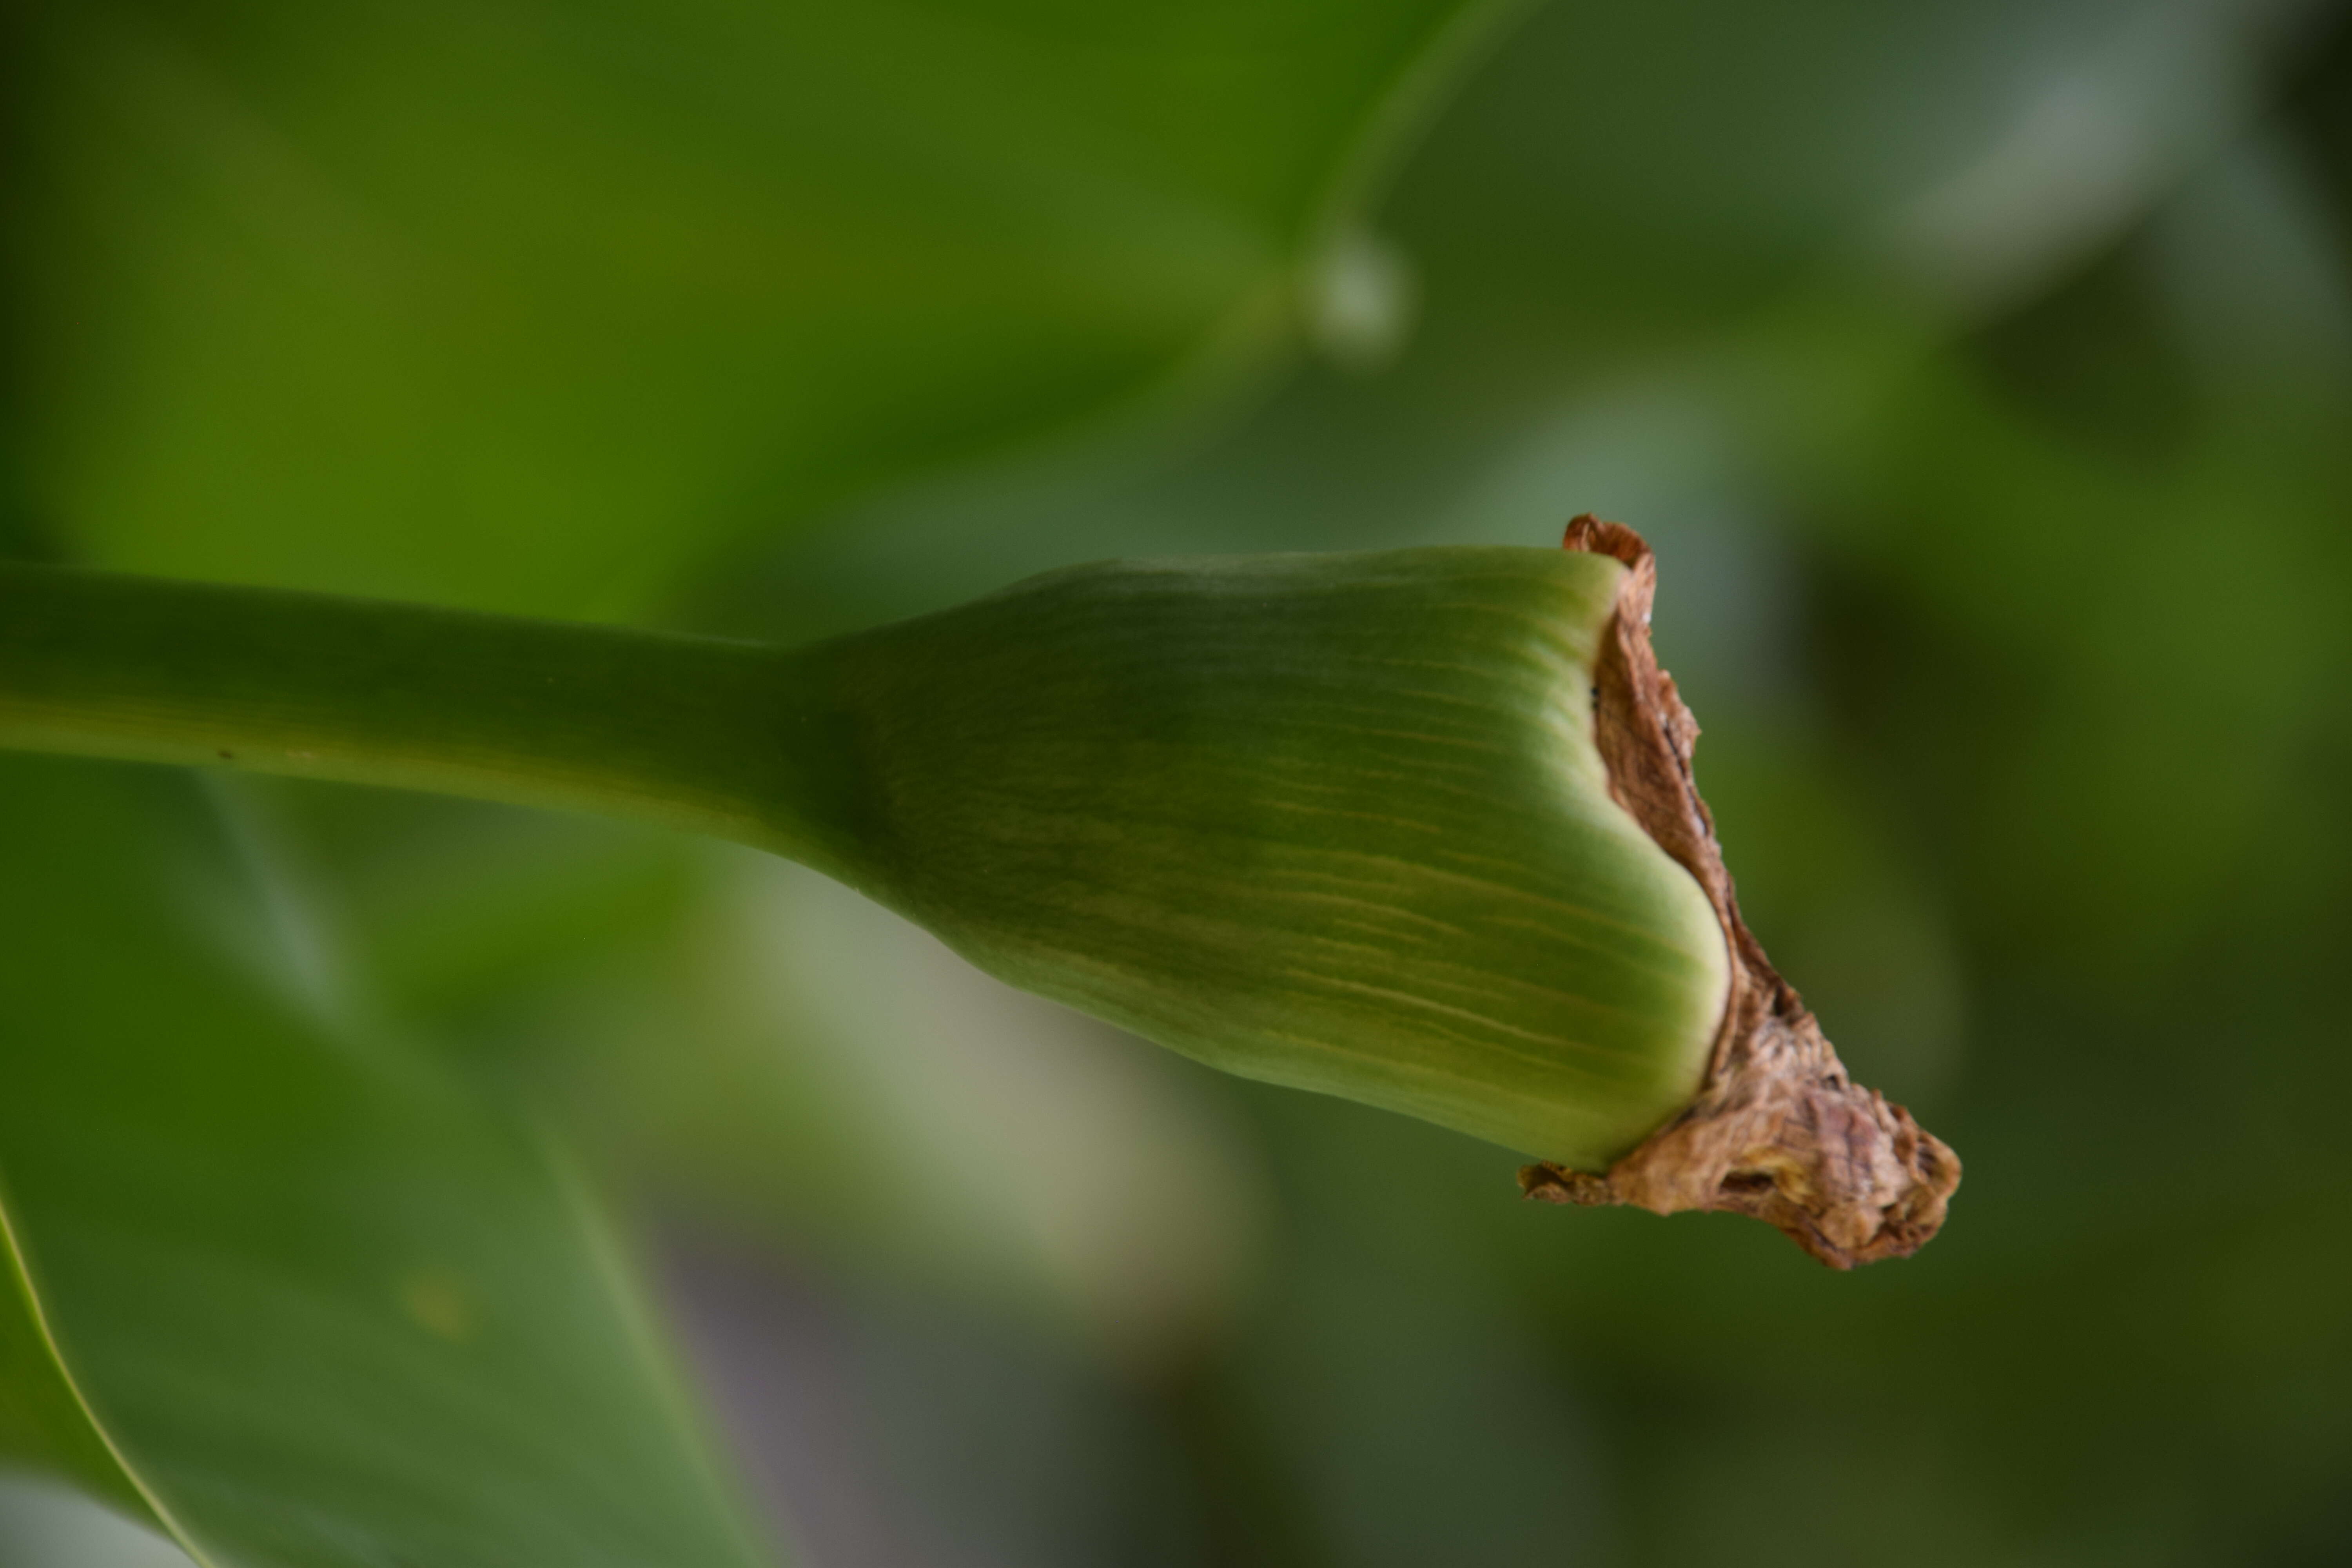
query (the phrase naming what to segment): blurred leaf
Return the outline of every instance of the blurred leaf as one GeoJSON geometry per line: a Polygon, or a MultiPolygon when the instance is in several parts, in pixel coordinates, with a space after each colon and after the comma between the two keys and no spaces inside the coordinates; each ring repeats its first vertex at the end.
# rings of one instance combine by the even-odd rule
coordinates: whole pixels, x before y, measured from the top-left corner
{"type": "Polygon", "coordinates": [[[46,6],[32,20],[27,170],[13,197],[22,407],[42,497],[89,555],[113,565],[546,611],[628,614],[718,546],[887,479],[1038,435],[1202,372],[1260,358],[1290,332],[1306,269],[1339,241],[1372,165],[1496,7],[1472,0],[1174,0],[1107,8],[1042,0],[833,5],[724,0],[317,5],[227,0],[197,6],[46,6]]]}
{"type": "MultiPolygon", "coordinates": [[[[1800,342],[1901,333],[1935,342],[2135,221],[2168,175],[2207,153],[2243,121],[2247,84],[2281,19],[2310,8],[2300,0],[1937,0],[1897,7],[1825,0],[1761,8],[1730,0],[1670,0],[1637,6],[1553,0],[1466,79],[1374,216],[1418,280],[1419,325],[1400,355],[1372,374],[1307,363],[1259,412],[1192,451],[1013,465],[855,506],[845,526],[781,541],[770,570],[719,577],[718,616],[791,637],[946,605],[1052,566],[1108,555],[1540,541],[1587,509],[1638,522],[1675,573],[1674,530],[1706,526],[1709,544],[1765,521],[1752,473],[1690,479],[1708,454],[1640,428],[1651,406],[1674,398],[1793,296],[1817,308],[1800,342]],[[1926,209],[1956,235],[1935,242],[1917,214],[1926,209]]],[[[1831,395],[1790,373],[1806,404],[1831,395]]]]}
{"type": "MultiPolygon", "coordinates": [[[[160,773],[12,759],[0,773],[0,982],[8,1045],[0,1104],[0,1162],[10,1235],[79,1407],[47,1391],[26,1422],[0,1426],[23,1458],[66,1468],[88,1489],[122,1500],[129,1488],[106,1474],[109,1449],[155,1511],[199,1558],[220,1563],[507,1568],[516,1563],[743,1565],[757,1560],[707,1468],[605,1236],[568,1175],[536,1139],[417,1059],[329,1026],[244,960],[277,916],[236,889],[233,861],[190,785],[160,773]]],[[[0,1319],[8,1366],[21,1370],[37,1351],[25,1313],[0,1319]]]]}

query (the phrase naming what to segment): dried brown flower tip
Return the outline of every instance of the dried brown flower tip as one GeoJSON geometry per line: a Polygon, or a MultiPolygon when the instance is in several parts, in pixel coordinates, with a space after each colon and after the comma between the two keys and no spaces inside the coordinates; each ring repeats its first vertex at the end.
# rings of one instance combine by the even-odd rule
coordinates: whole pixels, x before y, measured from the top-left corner
{"type": "Polygon", "coordinates": [[[1723,924],[1731,955],[1731,989],[1705,1081],[1690,1105],[1601,1175],[1538,1163],[1519,1172],[1528,1197],[1571,1205],[1628,1204],[1655,1213],[1719,1209],[1754,1215],[1781,1229],[1814,1258],[1836,1269],[1913,1252],[1937,1233],[1962,1172],[1955,1153],[1879,1093],[1855,1085],[1794,989],[1779,976],[1742,920],[1708,811],[1694,783],[1689,760],[1699,729],[1651,649],[1649,622],[1656,579],[1654,554],[1633,529],[1584,515],[1569,524],[1564,548],[1609,555],[1628,566],[1596,670],[1596,740],[1615,800],[1702,886],[1723,924]]]}

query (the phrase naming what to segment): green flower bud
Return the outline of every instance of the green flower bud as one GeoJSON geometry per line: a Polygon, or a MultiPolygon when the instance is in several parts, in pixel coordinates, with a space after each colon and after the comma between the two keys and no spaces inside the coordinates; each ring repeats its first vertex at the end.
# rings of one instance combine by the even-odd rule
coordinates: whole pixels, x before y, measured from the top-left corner
{"type": "Polygon", "coordinates": [[[1821,1033],[1742,926],[1686,762],[1696,729],[1648,652],[1652,558],[1632,531],[1580,519],[1564,551],[1476,547],[1105,564],[1056,572],[958,608],[812,650],[855,738],[860,881],[992,973],[1234,1073],[1395,1109],[1538,1156],[1522,1179],[1536,1197],[1757,1213],[1834,1265],[1909,1251],[1933,1233],[1959,1168],[1897,1108],[1850,1085],[1821,1033]]]}

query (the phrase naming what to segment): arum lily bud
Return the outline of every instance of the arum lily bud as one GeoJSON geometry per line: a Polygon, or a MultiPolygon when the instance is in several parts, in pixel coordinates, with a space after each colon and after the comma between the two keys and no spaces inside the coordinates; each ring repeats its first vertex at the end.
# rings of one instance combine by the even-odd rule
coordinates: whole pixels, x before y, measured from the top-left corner
{"type": "Polygon", "coordinates": [[[1756,1214],[1835,1267],[1911,1251],[1935,1232],[1960,1170],[1951,1152],[1877,1094],[1853,1086],[1818,1026],[1743,925],[1689,763],[1696,729],[1649,648],[1654,561],[1631,530],[1580,518],[1560,552],[1489,547],[1105,564],[1054,573],[953,610],[799,650],[0,563],[0,745],[357,781],[632,816],[738,838],[804,860],[911,916],[993,973],[1234,1072],[1399,1110],[1535,1155],[1521,1182],[1538,1198],[1756,1214]]]}
{"type": "Polygon", "coordinates": [[[864,883],[992,972],[1232,1072],[1402,1110],[1537,1156],[1521,1184],[1539,1199],[1746,1212],[1771,1222],[1833,1267],[1913,1251],[1939,1224],[1958,1163],[1899,1108],[1851,1083],[1818,1027],[1743,925],[1688,761],[1696,729],[1649,650],[1653,557],[1631,530],[1580,518],[1562,551],[1471,548],[1102,564],[1054,573],[960,608],[812,650],[856,732],[864,883]]]}

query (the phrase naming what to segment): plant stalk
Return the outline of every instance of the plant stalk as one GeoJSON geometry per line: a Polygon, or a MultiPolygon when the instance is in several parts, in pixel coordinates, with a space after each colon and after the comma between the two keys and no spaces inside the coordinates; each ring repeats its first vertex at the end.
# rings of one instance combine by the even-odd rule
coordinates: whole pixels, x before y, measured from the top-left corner
{"type": "Polygon", "coordinates": [[[719,639],[499,616],[334,596],[159,580],[60,567],[0,563],[0,746],[141,762],[251,770],[623,816],[754,844],[842,876],[856,867],[837,712],[819,680],[777,648],[719,639]]]}

